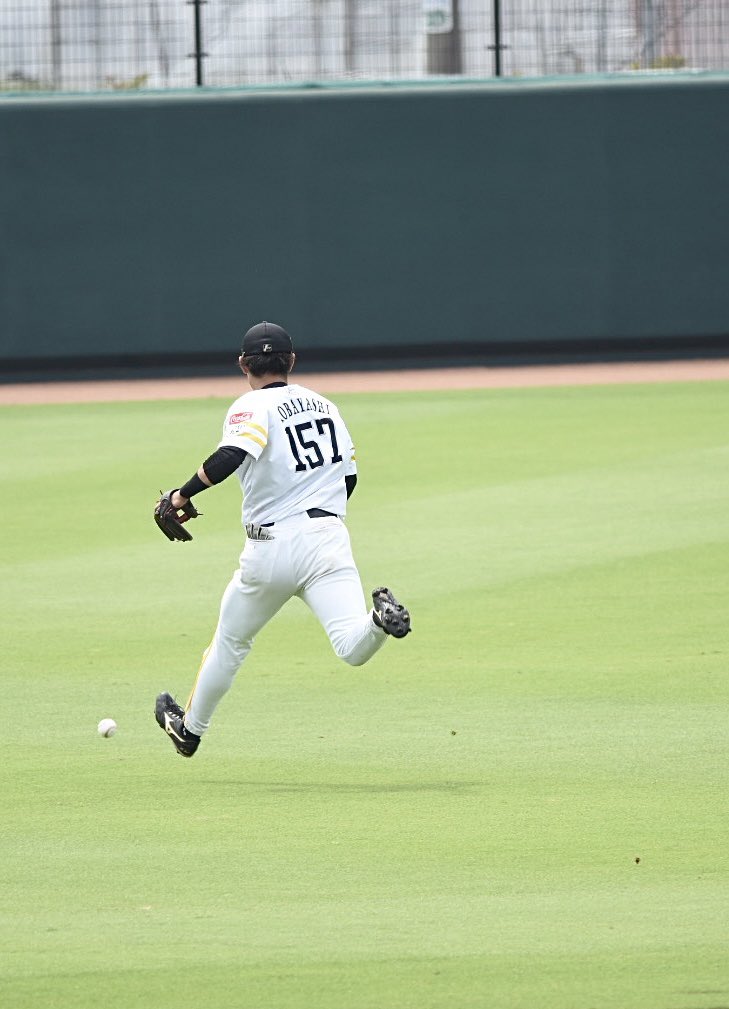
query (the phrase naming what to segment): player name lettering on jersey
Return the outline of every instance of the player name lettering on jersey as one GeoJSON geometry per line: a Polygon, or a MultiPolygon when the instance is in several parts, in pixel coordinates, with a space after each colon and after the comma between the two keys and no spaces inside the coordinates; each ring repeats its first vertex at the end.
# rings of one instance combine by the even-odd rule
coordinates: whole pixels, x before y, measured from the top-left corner
{"type": "Polygon", "coordinates": [[[280,417],[284,421],[295,415],[306,412],[312,412],[330,415],[330,405],[322,400],[315,398],[307,398],[291,397],[290,401],[285,401],[277,406],[280,417]]]}

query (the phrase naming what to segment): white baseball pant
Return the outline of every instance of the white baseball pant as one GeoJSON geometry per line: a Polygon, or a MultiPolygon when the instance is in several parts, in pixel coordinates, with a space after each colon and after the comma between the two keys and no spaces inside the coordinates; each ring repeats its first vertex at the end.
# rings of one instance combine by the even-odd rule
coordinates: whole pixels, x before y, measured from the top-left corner
{"type": "Polygon", "coordinates": [[[206,652],[186,708],[185,725],[193,734],[201,735],[207,730],[216,707],[233,682],[235,675],[251,649],[255,635],[292,596],[298,596],[312,609],[324,628],[338,657],[352,665],[360,665],[368,661],[384,644],[387,636],[374,622],[366,604],[361,582],[352,554],[349,534],[342,520],[336,517],[311,518],[305,512],[277,523],[268,531],[272,539],[248,539],[240,558],[240,565],[223,594],[219,620],[213,640],[206,652]]]}

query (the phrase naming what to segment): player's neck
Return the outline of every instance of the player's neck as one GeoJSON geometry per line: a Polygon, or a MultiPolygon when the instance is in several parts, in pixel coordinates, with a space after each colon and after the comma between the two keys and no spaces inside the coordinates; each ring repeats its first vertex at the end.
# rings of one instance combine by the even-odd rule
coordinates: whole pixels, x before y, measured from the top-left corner
{"type": "Polygon", "coordinates": [[[261,376],[254,376],[248,372],[247,377],[251,390],[259,390],[269,386],[273,386],[288,385],[286,376],[272,374],[268,374],[261,376]]]}

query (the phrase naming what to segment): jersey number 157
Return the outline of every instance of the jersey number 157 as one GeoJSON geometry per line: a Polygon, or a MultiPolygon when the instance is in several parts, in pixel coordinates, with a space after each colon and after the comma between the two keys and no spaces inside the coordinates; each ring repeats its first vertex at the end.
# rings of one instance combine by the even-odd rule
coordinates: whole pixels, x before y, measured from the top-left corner
{"type": "Polygon", "coordinates": [[[324,465],[326,461],[322,450],[331,455],[330,462],[335,463],[342,461],[342,457],[338,449],[334,423],[330,418],[319,418],[316,422],[310,421],[288,426],[285,430],[296,465],[295,471],[303,471],[308,468],[313,469],[324,465]],[[312,437],[305,437],[308,431],[312,430],[312,437]],[[314,426],[319,437],[313,434],[314,426]]]}

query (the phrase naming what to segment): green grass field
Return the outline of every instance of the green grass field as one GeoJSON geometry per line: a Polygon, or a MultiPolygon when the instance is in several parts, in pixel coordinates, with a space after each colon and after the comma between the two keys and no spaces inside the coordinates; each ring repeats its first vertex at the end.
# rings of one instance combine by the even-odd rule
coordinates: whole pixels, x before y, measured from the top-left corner
{"type": "Polygon", "coordinates": [[[203,496],[193,544],[168,544],[150,518],[156,492],[188,477],[216,443],[227,403],[219,400],[0,409],[5,478],[2,490],[2,752],[0,1005],[14,1009],[55,1007],[293,1009],[708,1009],[729,1006],[729,718],[729,385],[719,383],[337,397],[357,444],[360,479],[348,522],[364,585],[389,584],[412,609],[414,633],[357,670],[338,662],[314,617],[296,599],[264,630],[194,761],[181,761],[153,721],[153,699],[162,688],[186,698],[242,543],[236,481],[203,496]],[[95,724],[106,715],[120,723],[114,739],[99,739],[95,724]]]}

